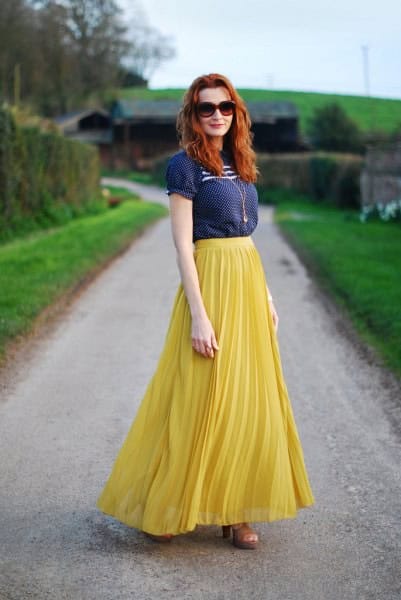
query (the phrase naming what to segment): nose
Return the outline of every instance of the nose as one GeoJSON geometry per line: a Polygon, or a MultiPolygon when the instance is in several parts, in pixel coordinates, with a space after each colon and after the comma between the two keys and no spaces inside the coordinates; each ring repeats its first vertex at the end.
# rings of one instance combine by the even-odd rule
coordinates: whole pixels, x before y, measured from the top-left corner
{"type": "Polygon", "coordinates": [[[223,116],[218,107],[217,106],[212,116],[214,118],[219,118],[223,116]]]}

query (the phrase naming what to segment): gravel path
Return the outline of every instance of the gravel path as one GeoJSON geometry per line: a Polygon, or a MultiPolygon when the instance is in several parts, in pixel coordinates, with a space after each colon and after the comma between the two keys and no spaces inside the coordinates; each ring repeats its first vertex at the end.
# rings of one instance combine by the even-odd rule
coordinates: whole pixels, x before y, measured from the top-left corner
{"type": "MultiPolygon", "coordinates": [[[[279,337],[283,367],[316,500],[315,507],[300,511],[297,519],[257,525],[262,540],[257,551],[240,551],[221,538],[218,527],[199,527],[190,534],[177,537],[171,545],[159,545],[96,510],[95,502],[136,411],[161,350],[179,277],[167,218],[157,223],[83,290],[45,332],[29,341],[2,375],[0,411],[0,598],[10,600],[33,599],[75,600],[166,599],[361,600],[400,600],[401,433],[400,389],[395,379],[377,364],[374,355],[357,342],[347,322],[317,288],[272,223],[271,210],[262,207],[255,242],[261,254],[280,318],[279,337]]],[[[159,189],[146,187],[145,198],[166,201],[159,189]]]]}

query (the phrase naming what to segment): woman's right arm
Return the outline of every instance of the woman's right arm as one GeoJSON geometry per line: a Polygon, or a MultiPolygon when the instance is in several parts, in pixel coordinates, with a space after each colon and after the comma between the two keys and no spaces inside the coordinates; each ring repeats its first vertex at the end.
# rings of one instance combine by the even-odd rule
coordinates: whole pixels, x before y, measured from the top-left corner
{"type": "Polygon", "coordinates": [[[190,309],[192,320],[192,328],[191,335],[193,348],[205,357],[214,357],[214,351],[219,349],[213,328],[206,311],[201,294],[198,275],[194,259],[192,242],[193,232],[192,202],[179,194],[173,192],[170,196],[170,210],[172,233],[177,255],[177,261],[184,290],[190,309]]]}

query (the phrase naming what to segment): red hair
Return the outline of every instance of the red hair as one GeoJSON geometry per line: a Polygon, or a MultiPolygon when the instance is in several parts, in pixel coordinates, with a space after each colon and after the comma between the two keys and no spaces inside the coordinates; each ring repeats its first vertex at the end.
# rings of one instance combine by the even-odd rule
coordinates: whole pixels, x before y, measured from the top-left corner
{"type": "Polygon", "coordinates": [[[231,126],[224,138],[224,149],[230,152],[233,162],[233,166],[238,174],[244,181],[255,182],[257,177],[256,156],[252,148],[251,120],[245,104],[231,83],[225,76],[218,74],[210,74],[201,76],[195,79],[185,94],[182,107],[177,118],[177,129],[180,139],[180,144],[190,157],[199,162],[211,172],[220,177],[223,173],[223,162],[217,147],[210,143],[209,139],[202,129],[196,109],[199,99],[199,94],[202,89],[224,87],[228,92],[231,100],[236,103],[231,126]]]}

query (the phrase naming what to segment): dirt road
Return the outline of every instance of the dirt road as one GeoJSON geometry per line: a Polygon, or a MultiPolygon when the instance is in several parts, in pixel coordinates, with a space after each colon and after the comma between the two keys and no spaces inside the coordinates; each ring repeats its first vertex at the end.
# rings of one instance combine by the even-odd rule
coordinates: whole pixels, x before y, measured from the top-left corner
{"type": "MultiPolygon", "coordinates": [[[[159,545],[97,511],[94,505],[156,364],[161,349],[178,280],[178,274],[167,218],[154,226],[115,261],[72,303],[44,336],[30,342],[28,350],[19,354],[1,383],[0,414],[0,599],[14,600],[214,599],[313,600],[393,600],[400,599],[401,437],[400,390],[395,380],[375,363],[374,356],[352,340],[347,322],[319,291],[272,223],[270,209],[263,208],[254,238],[265,265],[268,281],[280,316],[279,337],[283,366],[317,505],[300,512],[297,519],[257,525],[261,540],[258,551],[240,551],[221,538],[217,527],[198,527],[193,533],[177,537],[171,545],[159,545]]],[[[150,200],[164,197],[155,187],[145,193],[150,200]]]]}

